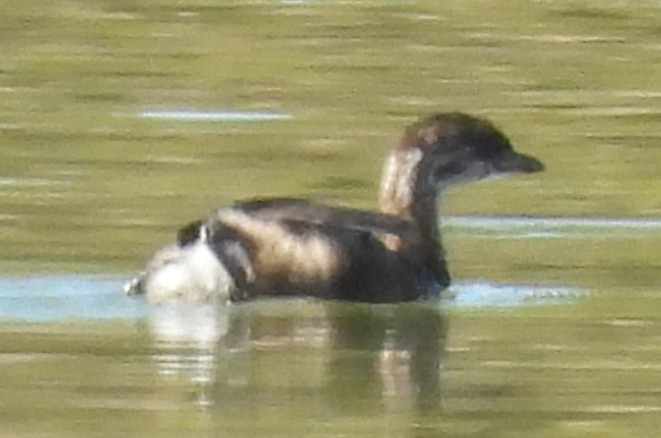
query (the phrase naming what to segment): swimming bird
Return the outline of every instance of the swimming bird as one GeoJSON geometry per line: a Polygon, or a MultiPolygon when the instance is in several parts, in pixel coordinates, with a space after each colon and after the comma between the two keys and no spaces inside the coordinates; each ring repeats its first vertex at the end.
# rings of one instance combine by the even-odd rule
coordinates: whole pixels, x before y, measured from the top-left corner
{"type": "Polygon", "coordinates": [[[379,212],[327,205],[295,198],[261,198],[237,202],[214,210],[207,218],[192,223],[180,230],[177,243],[157,252],[141,273],[125,285],[128,294],[145,294],[150,301],[179,300],[227,300],[238,301],[263,297],[297,295],[331,299],[378,303],[407,301],[436,296],[451,283],[439,230],[438,203],[442,194],[455,185],[510,173],[531,173],[543,170],[544,166],[538,159],[515,151],[507,137],[488,120],[457,112],[430,115],[407,127],[398,143],[387,156],[380,187],[379,212]]]}

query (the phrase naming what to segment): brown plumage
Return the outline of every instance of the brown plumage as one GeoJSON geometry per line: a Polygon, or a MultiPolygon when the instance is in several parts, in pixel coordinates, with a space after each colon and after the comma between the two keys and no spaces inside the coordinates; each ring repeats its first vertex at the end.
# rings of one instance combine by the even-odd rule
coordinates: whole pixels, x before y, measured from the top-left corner
{"type": "MultiPolygon", "coordinates": [[[[397,145],[387,156],[380,188],[380,212],[328,206],[298,199],[278,198],[249,200],[216,210],[203,223],[195,223],[180,231],[178,247],[182,248],[181,264],[188,259],[187,248],[205,245],[215,254],[225,272],[232,282],[217,290],[216,296],[238,300],[265,296],[306,295],[324,298],[371,302],[395,302],[434,296],[450,283],[439,232],[437,204],[441,194],[455,184],[480,180],[496,175],[514,172],[540,172],[544,167],[537,159],[515,152],[506,136],[486,120],[459,113],[446,113],[429,116],[408,127],[397,145]]],[[[151,268],[127,285],[128,292],[152,294],[146,285],[152,276],[159,275],[158,269],[151,268]]]]}

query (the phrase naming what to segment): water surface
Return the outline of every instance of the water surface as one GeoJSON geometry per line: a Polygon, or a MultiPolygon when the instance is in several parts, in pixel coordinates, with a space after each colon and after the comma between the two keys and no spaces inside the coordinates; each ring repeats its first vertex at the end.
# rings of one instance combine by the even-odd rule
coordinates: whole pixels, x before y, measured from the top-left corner
{"type": "Polygon", "coordinates": [[[0,434],[4,436],[431,436],[653,436],[659,430],[661,341],[659,318],[661,183],[658,174],[661,106],[658,71],[661,12],[657,1],[501,1],[487,6],[479,1],[336,2],[90,1],[44,2],[30,0],[0,4],[0,434]],[[376,306],[298,300],[266,301],[226,307],[152,307],[121,295],[120,284],[155,248],[172,240],[176,228],[233,199],[261,195],[303,196],[343,205],[373,208],[382,158],[404,127],[423,113],[460,110],[488,117],[509,134],[518,149],[539,157],[548,167],[544,173],[457,188],[442,201],[442,230],[455,285],[443,302],[376,306]]]}

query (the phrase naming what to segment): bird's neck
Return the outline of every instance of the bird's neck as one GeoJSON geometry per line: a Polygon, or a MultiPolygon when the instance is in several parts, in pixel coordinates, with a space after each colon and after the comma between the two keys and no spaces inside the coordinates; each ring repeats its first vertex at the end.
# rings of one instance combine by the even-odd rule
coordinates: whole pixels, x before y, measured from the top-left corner
{"type": "Polygon", "coordinates": [[[418,149],[407,149],[403,150],[395,148],[389,155],[386,161],[381,184],[379,201],[381,212],[411,221],[413,232],[399,237],[401,241],[395,248],[420,261],[438,281],[449,281],[439,229],[438,208],[440,193],[436,187],[425,186],[430,183],[424,174],[423,152],[418,149]]]}

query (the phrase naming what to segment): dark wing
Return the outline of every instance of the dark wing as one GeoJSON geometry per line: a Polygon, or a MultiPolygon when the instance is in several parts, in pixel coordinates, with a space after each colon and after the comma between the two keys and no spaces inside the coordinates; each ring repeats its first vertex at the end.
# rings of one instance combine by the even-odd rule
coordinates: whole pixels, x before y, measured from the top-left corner
{"type": "Polygon", "coordinates": [[[186,225],[177,231],[177,244],[181,247],[187,246],[187,245],[195,242],[199,238],[200,232],[200,228],[204,221],[199,220],[190,223],[186,225]]]}
{"type": "Polygon", "coordinates": [[[257,198],[252,200],[239,201],[233,204],[233,208],[240,210],[255,218],[262,220],[288,220],[306,222],[317,224],[328,224],[337,227],[343,227],[380,234],[400,234],[409,232],[414,228],[411,221],[392,216],[370,211],[344,207],[333,207],[298,198],[257,198]]]}

